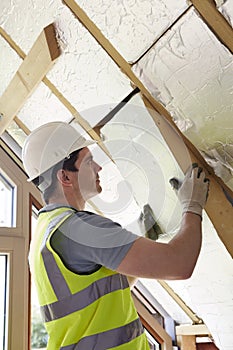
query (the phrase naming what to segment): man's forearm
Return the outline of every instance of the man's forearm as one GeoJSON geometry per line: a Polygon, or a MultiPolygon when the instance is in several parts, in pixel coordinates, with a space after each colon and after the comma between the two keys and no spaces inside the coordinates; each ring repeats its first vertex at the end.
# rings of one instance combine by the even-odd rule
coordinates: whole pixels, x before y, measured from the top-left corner
{"type": "Polygon", "coordinates": [[[187,278],[190,277],[196,264],[200,252],[202,240],[202,232],[201,217],[193,213],[188,212],[183,214],[183,216],[180,229],[178,233],[169,243],[176,253],[177,251],[177,264],[179,264],[182,271],[186,270],[187,278]]]}

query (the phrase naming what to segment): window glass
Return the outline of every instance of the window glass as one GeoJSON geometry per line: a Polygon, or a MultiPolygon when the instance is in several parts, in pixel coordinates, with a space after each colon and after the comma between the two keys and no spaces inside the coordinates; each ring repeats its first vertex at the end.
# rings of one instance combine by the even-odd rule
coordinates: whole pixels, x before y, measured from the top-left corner
{"type": "Polygon", "coordinates": [[[16,194],[15,187],[16,187],[10,180],[3,172],[0,167],[0,227],[14,227],[15,225],[15,215],[16,211],[15,210],[16,194]]]}

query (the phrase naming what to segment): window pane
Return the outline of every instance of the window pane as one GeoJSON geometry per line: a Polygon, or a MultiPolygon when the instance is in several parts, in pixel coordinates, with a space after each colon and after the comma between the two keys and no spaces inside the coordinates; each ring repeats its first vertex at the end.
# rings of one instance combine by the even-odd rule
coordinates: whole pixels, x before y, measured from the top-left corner
{"type": "Polygon", "coordinates": [[[15,186],[3,172],[0,168],[0,226],[3,227],[11,227],[15,226],[15,209],[16,195],[15,186]]]}
{"type": "Polygon", "coordinates": [[[0,255],[0,274],[1,278],[0,289],[0,349],[5,350],[7,347],[6,340],[7,318],[6,312],[7,299],[6,301],[7,295],[7,255],[1,254],[0,255]]]}
{"type": "MultiPolygon", "coordinates": [[[[33,284],[33,280],[31,283],[31,350],[41,349],[39,350],[41,350],[46,348],[47,340],[47,334],[41,318],[40,311],[39,303],[37,297],[37,295],[34,283],[33,284]]],[[[38,211],[33,205],[32,209],[31,222],[31,229],[32,235],[33,235],[35,228],[37,219],[38,211]]]]}

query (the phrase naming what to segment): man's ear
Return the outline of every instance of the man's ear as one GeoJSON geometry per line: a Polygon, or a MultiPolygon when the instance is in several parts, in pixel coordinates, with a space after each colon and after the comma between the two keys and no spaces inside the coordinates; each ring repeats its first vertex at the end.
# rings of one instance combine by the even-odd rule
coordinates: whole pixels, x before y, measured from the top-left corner
{"type": "Polygon", "coordinates": [[[71,178],[70,177],[68,171],[67,171],[63,169],[59,169],[57,172],[57,178],[60,183],[64,186],[72,186],[71,178]]]}

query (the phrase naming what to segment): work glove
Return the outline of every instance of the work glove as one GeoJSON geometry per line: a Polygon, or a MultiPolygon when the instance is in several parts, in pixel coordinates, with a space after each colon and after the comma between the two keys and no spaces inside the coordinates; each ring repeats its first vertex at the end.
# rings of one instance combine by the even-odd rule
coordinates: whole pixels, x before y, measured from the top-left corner
{"type": "Polygon", "coordinates": [[[173,178],[169,180],[170,183],[177,192],[178,197],[182,207],[182,214],[187,212],[191,212],[196,214],[202,217],[202,211],[206,203],[208,195],[209,185],[209,179],[205,178],[205,173],[201,167],[200,168],[195,162],[188,170],[185,175],[184,180],[182,181],[176,178],[173,178]]]}
{"type": "Polygon", "coordinates": [[[158,222],[155,217],[155,215],[150,205],[148,203],[143,206],[143,209],[138,220],[138,222],[143,231],[145,231],[145,237],[155,241],[164,233],[158,222]]]}

